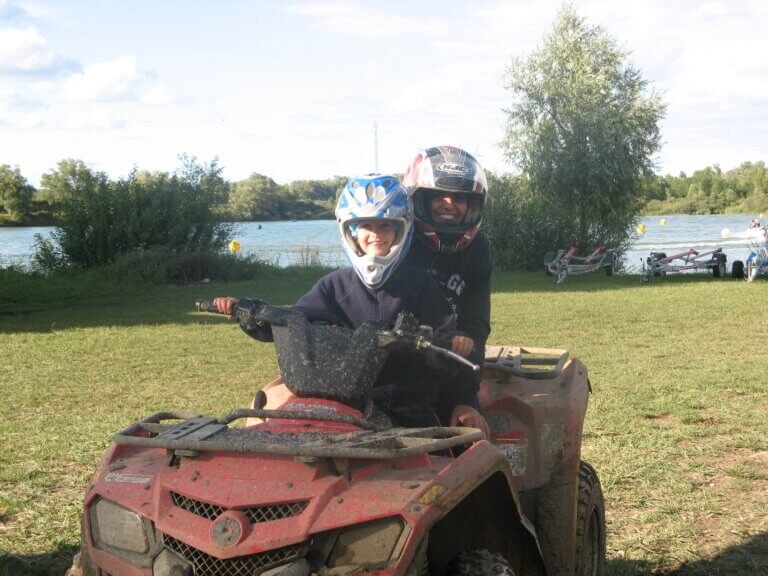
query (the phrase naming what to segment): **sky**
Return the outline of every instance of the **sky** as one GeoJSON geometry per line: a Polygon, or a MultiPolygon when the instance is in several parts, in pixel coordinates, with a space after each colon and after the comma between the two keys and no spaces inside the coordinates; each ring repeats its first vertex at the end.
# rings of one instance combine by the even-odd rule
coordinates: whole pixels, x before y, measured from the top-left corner
{"type": "MultiPolygon", "coordinates": [[[[207,163],[217,157],[225,178],[236,182],[258,172],[281,182],[373,172],[402,172],[419,148],[445,144],[460,146],[474,153],[485,167],[497,173],[513,171],[498,144],[504,133],[504,109],[512,102],[503,77],[512,59],[530,56],[551,29],[562,2],[546,0],[298,1],[98,0],[36,1],[0,0],[0,163],[18,167],[33,186],[62,159],[75,158],[118,179],[134,168],[173,172],[179,165],[178,154],[188,153],[207,163]]],[[[658,173],[678,175],[716,164],[724,170],[768,158],[768,3],[762,0],[716,1],[674,0],[577,0],[571,4],[590,26],[601,26],[628,53],[627,62],[638,68],[652,91],[661,94],[668,107],[661,125],[663,146],[656,159],[658,173]]]]}

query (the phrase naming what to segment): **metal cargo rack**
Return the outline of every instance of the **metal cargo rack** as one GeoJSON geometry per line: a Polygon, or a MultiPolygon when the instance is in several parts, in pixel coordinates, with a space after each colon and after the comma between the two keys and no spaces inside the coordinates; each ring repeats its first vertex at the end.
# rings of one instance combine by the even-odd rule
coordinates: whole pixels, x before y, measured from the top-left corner
{"type": "Polygon", "coordinates": [[[482,432],[473,428],[458,427],[404,428],[381,429],[377,426],[368,425],[368,421],[335,415],[274,410],[240,409],[219,419],[181,412],[160,412],[134,423],[114,436],[115,444],[166,449],[182,456],[194,457],[203,452],[217,451],[292,455],[297,457],[380,459],[402,458],[420,454],[436,452],[482,440],[482,432]],[[323,433],[281,434],[265,430],[260,427],[232,428],[228,425],[239,419],[248,417],[267,419],[310,420],[336,421],[361,425],[370,429],[346,433],[323,433]]]}

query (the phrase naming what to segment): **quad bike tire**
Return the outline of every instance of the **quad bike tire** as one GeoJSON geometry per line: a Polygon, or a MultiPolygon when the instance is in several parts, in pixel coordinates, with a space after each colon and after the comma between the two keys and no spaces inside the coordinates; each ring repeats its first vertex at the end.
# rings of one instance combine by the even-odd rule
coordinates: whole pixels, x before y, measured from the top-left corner
{"type": "Polygon", "coordinates": [[[597,473],[591,465],[582,461],[579,470],[579,488],[577,510],[575,565],[574,575],[579,576],[605,576],[607,570],[606,559],[606,538],[605,505],[601,486],[597,473]]]}
{"type": "Polygon", "coordinates": [[[716,257],[716,262],[712,269],[713,277],[718,278],[724,278],[726,275],[726,260],[724,255],[718,254],[716,257]]]}
{"type": "Polygon", "coordinates": [[[732,264],[731,272],[731,276],[735,279],[743,279],[745,276],[745,271],[744,262],[740,260],[735,260],[732,264]]]}
{"type": "Polygon", "coordinates": [[[508,561],[500,554],[484,549],[474,549],[462,552],[455,558],[451,561],[446,570],[445,576],[516,576],[508,561]]]}

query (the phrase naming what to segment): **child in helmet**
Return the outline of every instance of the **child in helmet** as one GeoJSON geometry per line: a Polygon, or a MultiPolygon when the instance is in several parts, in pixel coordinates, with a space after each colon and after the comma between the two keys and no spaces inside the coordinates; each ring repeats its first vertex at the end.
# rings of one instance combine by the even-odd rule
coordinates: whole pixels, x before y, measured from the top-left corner
{"type": "MultiPolygon", "coordinates": [[[[413,205],[407,193],[394,176],[372,175],[351,179],[339,197],[336,212],[343,248],[353,266],[332,272],[319,280],[309,292],[299,299],[293,309],[303,312],[308,319],[354,329],[366,321],[380,321],[391,324],[400,312],[407,311],[434,329],[436,343],[467,356],[474,345],[469,337],[456,333],[455,316],[435,281],[426,272],[403,264],[413,234],[413,205]]],[[[436,424],[435,409],[461,424],[480,428],[488,436],[487,423],[475,409],[476,400],[474,387],[457,385],[451,377],[455,367],[449,360],[429,358],[413,351],[397,350],[391,353],[374,385],[373,402],[399,426],[428,426],[436,424]],[[439,385],[449,380],[451,385],[439,385]]],[[[220,311],[231,315],[237,302],[235,298],[217,298],[213,301],[220,311]]],[[[271,329],[264,327],[244,330],[253,338],[271,340],[271,329]]]]}

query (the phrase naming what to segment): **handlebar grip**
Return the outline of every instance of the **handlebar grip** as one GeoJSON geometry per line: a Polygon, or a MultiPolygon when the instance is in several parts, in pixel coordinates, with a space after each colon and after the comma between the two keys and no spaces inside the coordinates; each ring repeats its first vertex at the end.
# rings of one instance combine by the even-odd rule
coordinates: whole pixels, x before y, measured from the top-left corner
{"type": "Polygon", "coordinates": [[[198,299],[196,302],[196,307],[197,311],[202,312],[208,312],[213,313],[222,314],[214,304],[213,300],[207,299],[198,299]]]}

